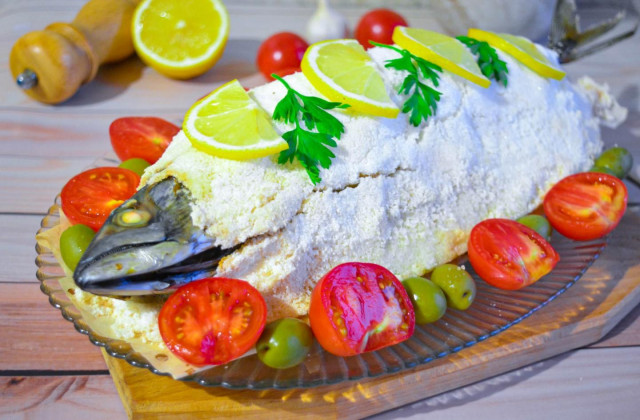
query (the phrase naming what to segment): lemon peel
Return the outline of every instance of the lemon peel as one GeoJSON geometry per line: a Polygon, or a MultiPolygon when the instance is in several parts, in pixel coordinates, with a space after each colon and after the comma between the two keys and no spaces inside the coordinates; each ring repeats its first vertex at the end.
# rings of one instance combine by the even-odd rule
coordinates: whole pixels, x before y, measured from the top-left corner
{"type": "Polygon", "coordinates": [[[440,33],[422,29],[398,26],[394,30],[392,37],[393,41],[399,46],[420,57],[439,66],[445,70],[464,78],[484,88],[490,87],[491,81],[482,74],[481,69],[477,66],[476,58],[468,51],[467,47],[456,39],[440,33]]]}
{"type": "Polygon", "coordinates": [[[255,103],[237,80],[232,80],[197,102],[188,110],[183,123],[183,131],[194,147],[208,154],[223,158],[238,160],[245,160],[263,157],[279,152],[288,148],[288,144],[275,130],[268,114],[255,103]]]}
{"type": "Polygon", "coordinates": [[[536,47],[531,41],[523,37],[507,34],[489,32],[474,28],[468,29],[468,36],[480,41],[484,41],[508,54],[512,56],[524,65],[539,75],[548,78],[559,80],[563,79],[566,73],[554,67],[540,51],[536,47]]]}
{"type": "Polygon", "coordinates": [[[177,2],[173,0],[144,0],[137,6],[132,19],[132,38],[136,52],[145,63],[163,75],[179,79],[191,78],[202,74],[211,68],[221,57],[227,42],[229,31],[229,17],[226,9],[221,0],[191,0],[187,2],[177,2]]]}
{"type": "Polygon", "coordinates": [[[303,73],[315,89],[332,101],[345,103],[351,106],[351,110],[365,114],[389,118],[396,118],[400,110],[389,97],[384,82],[371,58],[357,41],[350,39],[342,39],[319,42],[310,46],[307,50],[302,60],[301,67],[303,73]]]}

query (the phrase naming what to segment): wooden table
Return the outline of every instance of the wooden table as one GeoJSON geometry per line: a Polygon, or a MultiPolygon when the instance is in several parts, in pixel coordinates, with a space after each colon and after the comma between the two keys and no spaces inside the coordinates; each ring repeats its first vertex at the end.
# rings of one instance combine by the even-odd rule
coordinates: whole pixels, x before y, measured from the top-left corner
{"type": "MultiPolygon", "coordinates": [[[[108,126],[117,117],[131,115],[154,115],[179,123],[189,105],[219,84],[235,77],[252,82],[259,81],[252,63],[260,39],[272,32],[287,29],[302,32],[310,8],[300,7],[288,10],[293,20],[276,8],[239,6],[228,0],[232,21],[231,38],[223,59],[212,71],[192,81],[170,81],[146,67],[135,57],[102,69],[96,79],[65,104],[53,107],[40,104],[29,99],[14,86],[8,71],[8,52],[17,38],[28,31],[39,29],[54,21],[70,21],[83,2],[70,0],[25,2],[0,2],[0,233],[0,418],[126,418],[124,410],[99,349],[72,328],[49,303],[38,287],[35,271],[34,235],[44,214],[63,185],[71,176],[90,166],[96,158],[110,153],[108,126]]],[[[601,342],[376,416],[380,418],[446,418],[450,419],[541,418],[590,419],[606,414],[611,418],[636,419],[640,407],[640,308],[637,307],[601,342]]],[[[629,109],[629,118],[623,126],[615,130],[603,129],[606,144],[619,144],[631,150],[636,161],[640,163],[640,35],[632,39],[567,67],[571,76],[588,74],[598,81],[608,83],[616,97],[629,109]]],[[[640,206],[640,188],[627,182],[630,192],[630,206],[640,206]]],[[[430,18],[419,12],[411,15],[415,25],[430,18]]],[[[361,11],[348,9],[350,20],[354,22],[361,11]]],[[[639,177],[640,170],[637,164],[634,170],[639,177]]]]}

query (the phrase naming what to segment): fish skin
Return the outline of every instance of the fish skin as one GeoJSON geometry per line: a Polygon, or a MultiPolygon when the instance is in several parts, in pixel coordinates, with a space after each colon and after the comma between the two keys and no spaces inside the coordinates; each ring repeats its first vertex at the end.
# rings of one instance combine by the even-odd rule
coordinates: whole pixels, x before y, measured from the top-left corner
{"type": "MultiPolygon", "coordinates": [[[[551,185],[566,175],[588,169],[601,149],[598,121],[587,98],[567,81],[548,80],[535,75],[504,54],[500,55],[509,67],[509,88],[494,84],[485,90],[457,77],[443,73],[439,90],[443,93],[437,115],[418,128],[412,127],[403,113],[396,119],[374,118],[342,112],[331,112],[346,125],[331,168],[321,171],[322,182],[314,187],[299,165],[278,165],[274,156],[246,162],[219,159],[194,149],[182,132],[178,134],[160,160],[145,171],[142,182],[151,185],[173,176],[191,193],[191,221],[220,249],[239,248],[222,259],[215,274],[247,280],[263,294],[269,309],[269,319],[306,314],[312,288],[327,270],[346,261],[372,262],[385,266],[401,278],[420,274],[465,252],[468,233],[477,222],[490,217],[518,218],[535,208],[551,185]]],[[[384,68],[385,60],[397,57],[395,52],[375,47],[369,51],[397,104],[403,100],[395,92],[404,77],[399,72],[384,68]]],[[[285,92],[281,84],[274,82],[252,90],[249,95],[269,114],[285,92]]],[[[287,77],[287,82],[303,94],[319,95],[301,73],[287,77]]],[[[543,48],[542,52],[553,60],[557,57],[543,48]]],[[[279,132],[291,128],[277,123],[279,132]]]]}
{"type": "Polygon", "coordinates": [[[83,255],[74,272],[74,281],[81,289],[96,294],[130,296],[134,295],[165,294],[180,286],[196,279],[205,277],[215,271],[221,257],[233,252],[234,248],[222,250],[193,225],[190,213],[191,199],[189,192],[173,178],[167,178],[155,184],[144,186],[132,197],[111,213],[83,255]],[[122,215],[128,212],[134,212],[148,216],[148,221],[132,226],[122,224],[122,215]]]}

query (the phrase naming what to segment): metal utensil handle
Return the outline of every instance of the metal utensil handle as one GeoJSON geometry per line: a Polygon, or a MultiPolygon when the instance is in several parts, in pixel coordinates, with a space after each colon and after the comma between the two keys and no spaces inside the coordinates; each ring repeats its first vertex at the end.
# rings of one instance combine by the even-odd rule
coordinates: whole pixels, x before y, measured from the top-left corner
{"type": "Polygon", "coordinates": [[[559,59],[561,63],[569,62],[594,53],[634,35],[640,23],[640,16],[632,0],[623,1],[612,4],[606,1],[607,5],[617,10],[613,17],[591,26],[585,31],[580,30],[580,13],[589,9],[593,10],[602,8],[604,2],[590,1],[578,7],[575,0],[558,0],[553,19],[549,39],[549,47],[559,53],[559,59]],[[633,22],[630,28],[610,38],[594,43],[592,41],[600,39],[606,34],[610,32],[625,20],[633,22]]]}

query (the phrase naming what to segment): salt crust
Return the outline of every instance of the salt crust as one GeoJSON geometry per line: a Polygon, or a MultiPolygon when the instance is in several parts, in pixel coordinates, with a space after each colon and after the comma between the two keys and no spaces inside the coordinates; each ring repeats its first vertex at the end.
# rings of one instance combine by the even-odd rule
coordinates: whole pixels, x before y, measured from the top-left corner
{"type": "Polygon", "coordinates": [[[616,128],[625,121],[628,114],[628,110],[620,105],[610,93],[608,84],[601,85],[597,84],[594,80],[587,76],[584,76],[577,80],[577,85],[582,91],[593,105],[593,112],[599,119],[601,124],[611,128],[616,128]]]}
{"type": "MultiPolygon", "coordinates": [[[[217,274],[247,280],[263,293],[269,309],[269,319],[306,314],[313,285],[333,266],[348,261],[366,261],[383,265],[402,278],[420,274],[465,252],[469,230],[479,221],[492,217],[516,218],[535,209],[550,186],[568,174],[587,170],[601,149],[598,122],[592,111],[592,103],[567,81],[545,80],[505,55],[501,54],[509,69],[509,88],[494,83],[486,90],[448,73],[442,74],[438,90],[443,93],[436,116],[416,129],[402,112],[396,119],[374,118],[341,111],[331,112],[346,125],[330,170],[321,170],[322,182],[314,187],[299,164],[280,166],[273,157],[243,162],[215,158],[193,148],[183,133],[178,134],[160,160],[146,171],[142,183],[153,183],[173,175],[190,190],[194,199],[192,215],[195,224],[224,247],[245,244],[220,264],[217,274]]],[[[399,105],[404,100],[395,93],[403,78],[399,72],[384,68],[384,61],[398,56],[396,52],[375,47],[369,51],[387,85],[392,99],[399,105]]],[[[278,81],[253,89],[249,94],[270,115],[286,91],[278,81]]],[[[290,85],[303,94],[321,96],[300,73],[285,78],[290,85]]],[[[556,55],[541,47],[542,52],[557,63],[556,55]]],[[[277,129],[282,133],[290,128],[277,123],[277,129]]]]}

